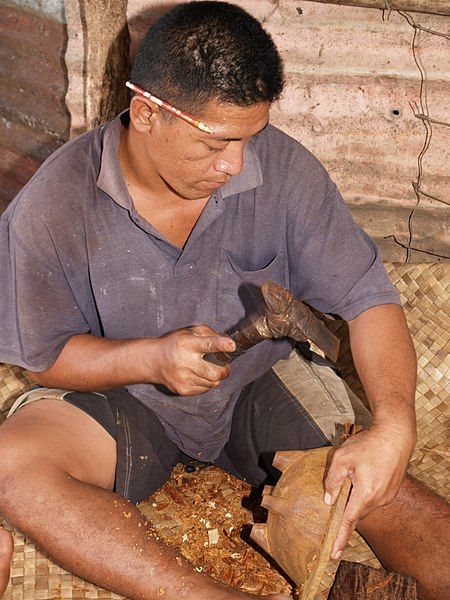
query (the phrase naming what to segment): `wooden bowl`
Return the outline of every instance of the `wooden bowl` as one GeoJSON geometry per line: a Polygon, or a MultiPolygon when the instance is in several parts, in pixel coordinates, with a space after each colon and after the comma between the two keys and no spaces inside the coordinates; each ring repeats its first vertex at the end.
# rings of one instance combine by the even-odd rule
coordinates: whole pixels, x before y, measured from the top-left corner
{"type": "Polygon", "coordinates": [[[351,483],[349,479],[345,480],[338,498],[334,505],[330,506],[324,503],[324,480],[336,447],[325,447],[317,449],[304,451],[281,451],[276,453],[273,465],[283,473],[275,487],[266,486],[263,493],[262,505],[269,510],[267,524],[254,524],[250,537],[262,547],[281,567],[298,586],[301,600],[314,600],[330,558],[331,551],[349,494],[351,483]]]}

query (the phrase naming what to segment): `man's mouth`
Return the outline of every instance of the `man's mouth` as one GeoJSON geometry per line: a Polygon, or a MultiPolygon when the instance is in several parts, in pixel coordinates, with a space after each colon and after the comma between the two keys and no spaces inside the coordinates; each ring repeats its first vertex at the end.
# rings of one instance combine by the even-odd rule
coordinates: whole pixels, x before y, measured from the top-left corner
{"type": "Polygon", "coordinates": [[[229,180],[226,180],[222,181],[206,181],[204,182],[207,186],[212,187],[220,187],[224,185],[229,180]]]}

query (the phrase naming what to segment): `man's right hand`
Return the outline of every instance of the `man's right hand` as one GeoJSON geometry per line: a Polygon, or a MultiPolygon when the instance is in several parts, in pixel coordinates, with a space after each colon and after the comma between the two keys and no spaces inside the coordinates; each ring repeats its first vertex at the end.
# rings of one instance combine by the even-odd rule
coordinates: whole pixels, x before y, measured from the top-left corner
{"type": "Polygon", "coordinates": [[[100,391],[129,385],[146,383],[161,384],[176,394],[189,396],[204,393],[218,384],[231,373],[229,367],[215,365],[203,359],[203,355],[215,352],[229,352],[235,349],[235,342],[227,336],[219,334],[206,325],[199,325],[170,332],[158,338],[119,339],[115,340],[95,336],[91,334],[75,334],[66,343],[54,364],[44,372],[27,372],[31,379],[44,387],[58,388],[79,391],[100,391]]]}
{"type": "Polygon", "coordinates": [[[161,384],[176,394],[184,396],[191,396],[207,392],[212,388],[219,386],[221,381],[230,375],[229,365],[219,366],[202,359],[205,354],[217,352],[232,352],[235,348],[235,343],[231,338],[217,333],[207,325],[199,325],[174,331],[164,335],[156,340],[151,356],[153,376],[153,382],[161,384]]]}

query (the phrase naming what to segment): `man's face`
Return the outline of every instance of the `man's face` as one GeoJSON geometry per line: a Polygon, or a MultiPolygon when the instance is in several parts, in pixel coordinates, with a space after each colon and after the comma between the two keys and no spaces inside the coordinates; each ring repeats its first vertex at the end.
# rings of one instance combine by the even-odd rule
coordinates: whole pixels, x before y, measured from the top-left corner
{"type": "Polygon", "coordinates": [[[208,197],[217,189],[242,170],[244,148],[249,139],[261,131],[268,123],[270,103],[255,104],[249,107],[240,107],[230,104],[220,104],[211,100],[198,117],[215,133],[206,133],[178,118],[169,121],[159,114],[148,131],[141,138],[149,170],[148,174],[155,183],[162,184],[183,199],[194,200],[208,197]]]}

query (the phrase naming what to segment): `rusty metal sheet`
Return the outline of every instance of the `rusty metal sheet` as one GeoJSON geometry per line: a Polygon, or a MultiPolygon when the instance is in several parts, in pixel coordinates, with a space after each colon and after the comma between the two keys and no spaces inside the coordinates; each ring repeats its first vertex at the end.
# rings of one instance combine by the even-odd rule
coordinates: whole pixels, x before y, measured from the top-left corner
{"type": "Polygon", "coordinates": [[[7,4],[2,3],[0,25],[0,60],[2,67],[0,74],[0,212],[28,180],[43,161],[68,138],[69,117],[63,101],[66,84],[62,56],[65,43],[64,25],[61,23],[7,4]]]}

